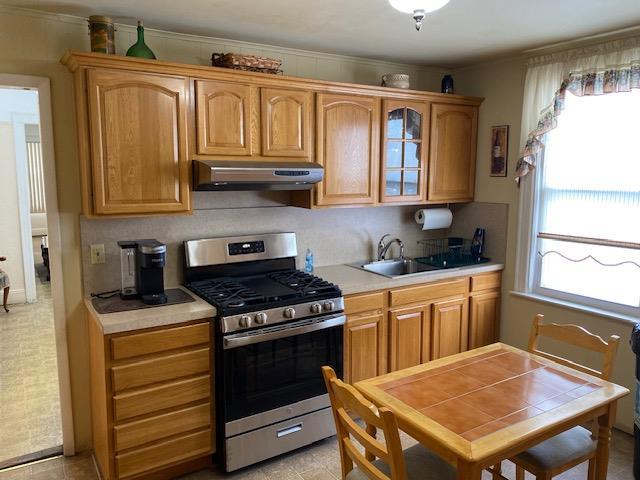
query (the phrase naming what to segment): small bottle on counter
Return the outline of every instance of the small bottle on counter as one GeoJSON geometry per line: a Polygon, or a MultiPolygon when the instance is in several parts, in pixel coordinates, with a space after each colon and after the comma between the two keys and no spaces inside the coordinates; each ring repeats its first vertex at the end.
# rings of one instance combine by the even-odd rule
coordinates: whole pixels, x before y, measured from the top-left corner
{"type": "Polygon", "coordinates": [[[314,269],[314,259],[313,252],[309,249],[307,249],[305,259],[305,264],[304,271],[307,273],[312,273],[314,269]]]}

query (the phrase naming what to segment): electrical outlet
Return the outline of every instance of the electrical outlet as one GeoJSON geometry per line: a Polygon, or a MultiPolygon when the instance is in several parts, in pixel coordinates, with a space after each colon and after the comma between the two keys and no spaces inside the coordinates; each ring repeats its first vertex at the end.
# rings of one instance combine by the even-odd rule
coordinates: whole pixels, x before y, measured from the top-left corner
{"type": "Polygon", "coordinates": [[[104,244],[93,244],[90,246],[91,250],[91,265],[100,264],[105,264],[105,251],[104,244]]]}

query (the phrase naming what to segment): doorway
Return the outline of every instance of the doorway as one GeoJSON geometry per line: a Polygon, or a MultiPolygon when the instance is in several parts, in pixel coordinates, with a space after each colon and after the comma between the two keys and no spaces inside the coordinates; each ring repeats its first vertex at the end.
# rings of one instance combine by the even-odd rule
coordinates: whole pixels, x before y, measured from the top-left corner
{"type": "Polygon", "coordinates": [[[4,273],[4,287],[8,293],[7,306],[0,309],[0,469],[62,453],[73,454],[73,426],[71,422],[70,395],[60,252],[60,234],[56,191],[50,104],[49,82],[47,78],[0,74],[0,200],[2,214],[0,218],[0,268],[4,273]]]}

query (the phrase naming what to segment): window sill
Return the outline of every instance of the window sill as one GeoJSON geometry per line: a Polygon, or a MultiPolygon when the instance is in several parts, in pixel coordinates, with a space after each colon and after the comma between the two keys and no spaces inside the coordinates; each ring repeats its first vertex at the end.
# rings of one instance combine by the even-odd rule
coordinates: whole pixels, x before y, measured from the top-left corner
{"type": "Polygon", "coordinates": [[[516,297],[523,298],[542,303],[553,305],[571,310],[577,311],[599,316],[618,321],[627,324],[635,324],[640,322],[640,318],[632,316],[583,305],[542,295],[516,291],[510,291],[510,294],[516,297]]]}

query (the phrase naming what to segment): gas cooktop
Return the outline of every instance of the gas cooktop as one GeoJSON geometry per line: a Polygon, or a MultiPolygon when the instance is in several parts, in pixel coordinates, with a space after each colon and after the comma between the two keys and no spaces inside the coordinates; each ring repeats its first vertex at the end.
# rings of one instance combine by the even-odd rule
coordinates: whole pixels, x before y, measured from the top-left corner
{"type": "Polygon", "coordinates": [[[288,269],[261,274],[237,277],[223,277],[198,280],[188,283],[186,287],[216,307],[222,315],[233,315],[246,312],[262,310],[303,302],[307,302],[341,296],[341,292],[337,286],[318,277],[295,269],[288,269]]]}

